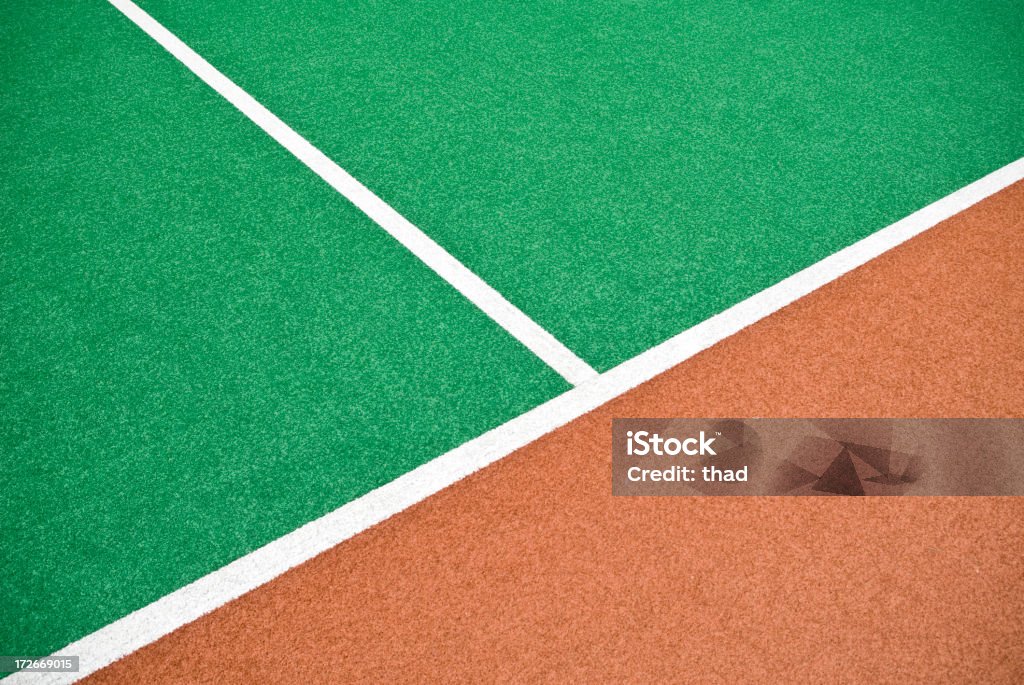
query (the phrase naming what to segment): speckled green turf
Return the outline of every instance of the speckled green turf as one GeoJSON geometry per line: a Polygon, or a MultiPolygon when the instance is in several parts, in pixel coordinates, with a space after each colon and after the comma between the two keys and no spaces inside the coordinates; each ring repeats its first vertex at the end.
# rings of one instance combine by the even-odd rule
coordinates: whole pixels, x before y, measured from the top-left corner
{"type": "Polygon", "coordinates": [[[606,369],[1024,154],[1024,11],[1019,0],[713,2],[706,0],[489,3],[441,0],[414,3],[378,0],[207,3],[196,0],[140,0],[142,6],[594,366],[606,369]]]}
{"type": "Polygon", "coordinates": [[[566,389],[566,383],[104,2],[44,3],[8,1],[0,15],[0,137],[3,147],[0,229],[0,654],[33,655],[49,653],[438,455],[566,389]]]}
{"type": "MultiPolygon", "coordinates": [[[[0,11],[0,107],[3,193],[0,197],[0,524],[0,654],[46,654],[559,393],[566,385],[107,4],[15,2],[0,11]]],[[[596,367],[605,369],[1024,154],[1024,35],[1020,2],[645,2],[528,3],[142,0],[146,9],[596,367]]]]}

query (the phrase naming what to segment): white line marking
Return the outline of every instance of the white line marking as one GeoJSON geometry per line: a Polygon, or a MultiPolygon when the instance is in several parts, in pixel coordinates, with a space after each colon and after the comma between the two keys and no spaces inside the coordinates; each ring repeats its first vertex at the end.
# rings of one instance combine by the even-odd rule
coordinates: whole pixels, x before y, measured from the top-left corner
{"type": "Polygon", "coordinates": [[[59,650],[56,654],[80,655],[80,674],[14,674],[6,680],[13,684],[39,677],[38,683],[70,683],[101,668],[262,585],[294,567],[394,515],[680,363],[997,192],[1024,178],[1024,157],[795,274],[583,384],[450,451],[375,490],[59,650]]]}
{"type": "Polygon", "coordinates": [[[594,369],[439,245],[248,94],[130,0],[108,0],[115,7],[201,79],[325,181],[362,211],[423,262],[570,383],[575,386],[598,375],[594,369]]]}

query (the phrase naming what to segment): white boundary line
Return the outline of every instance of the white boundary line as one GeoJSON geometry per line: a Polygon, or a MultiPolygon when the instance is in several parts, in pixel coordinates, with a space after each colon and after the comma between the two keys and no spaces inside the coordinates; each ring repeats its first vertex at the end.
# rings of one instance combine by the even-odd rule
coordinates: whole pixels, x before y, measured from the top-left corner
{"type": "Polygon", "coordinates": [[[434,241],[286,124],[130,0],[109,0],[109,2],[208,85],[369,217],[429,267],[570,383],[576,386],[598,374],[594,369],[434,241]]]}
{"type": "Polygon", "coordinates": [[[59,650],[55,655],[79,655],[81,672],[74,674],[18,673],[8,677],[5,682],[72,683],[258,587],[298,565],[411,506],[693,356],[1023,178],[1024,157],[1000,169],[799,272],[583,384],[450,451],[363,496],[59,650]]]}

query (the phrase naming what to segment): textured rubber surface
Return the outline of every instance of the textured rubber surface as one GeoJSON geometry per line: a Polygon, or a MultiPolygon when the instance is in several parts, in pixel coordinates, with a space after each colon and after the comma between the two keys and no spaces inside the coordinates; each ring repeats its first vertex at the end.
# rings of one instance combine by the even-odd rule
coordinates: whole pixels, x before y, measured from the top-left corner
{"type": "Polygon", "coordinates": [[[3,192],[0,198],[0,522],[0,654],[46,654],[394,478],[566,389],[564,381],[187,71],[104,2],[73,5],[8,1],[0,15],[3,192]]]}
{"type": "Polygon", "coordinates": [[[1019,498],[828,498],[613,498],[610,494],[610,422],[614,416],[1024,416],[1024,345],[1018,331],[1024,315],[1024,254],[1019,245],[1024,226],[1024,183],[1019,183],[575,422],[99,673],[88,682],[352,682],[633,681],[754,682],[1019,683],[1024,676],[1019,646],[1024,642],[1024,501],[1019,498]]]}
{"type": "Polygon", "coordinates": [[[380,0],[210,3],[197,0],[143,0],[142,7],[443,246],[594,367],[603,371],[1005,164],[1024,156],[1024,47],[1019,0],[950,3],[941,0],[747,3],[697,0],[489,3],[441,0],[414,3],[380,0]]]}
{"type": "MultiPolygon", "coordinates": [[[[0,111],[4,156],[0,207],[0,504],[0,653],[45,655],[560,393],[564,383],[103,1],[58,7],[12,0],[0,17],[0,111]]],[[[143,4],[161,20],[583,357],[602,370],[1024,154],[1024,43],[1018,2],[774,4],[751,9],[739,3],[536,3],[515,7],[436,1],[422,3],[149,0],[143,4]]],[[[847,384],[894,393],[861,410],[909,411],[953,406],[929,388],[935,373],[978,412],[1019,409],[1019,310],[990,312],[1006,293],[1019,293],[1019,262],[1007,278],[966,268],[955,271],[964,294],[931,319],[914,318],[904,337],[871,326],[893,300],[914,311],[922,300],[886,297],[842,327],[800,333],[785,355],[753,364],[740,354],[729,368],[758,380],[764,398],[802,391],[807,415],[847,400],[845,392],[817,382],[839,372],[833,353],[849,352],[847,384]],[[871,363],[883,342],[888,366],[871,363]]],[[[902,286],[928,284],[941,254],[926,256],[902,286]]],[[[957,243],[987,270],[1001,258],[957,243]]],[[[699,385],[686,391],[695,402],[714,395],[699,385]]],[[[461,624],[454,619],[430,629],[444,636],[461,624]]],[[[541,605],[551,599],[524,584],[541,605]]]]}

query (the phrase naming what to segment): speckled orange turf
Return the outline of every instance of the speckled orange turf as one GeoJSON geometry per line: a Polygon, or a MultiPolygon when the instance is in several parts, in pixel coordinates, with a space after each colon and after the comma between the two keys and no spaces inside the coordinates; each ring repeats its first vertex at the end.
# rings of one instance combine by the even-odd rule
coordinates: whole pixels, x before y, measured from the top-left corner
{"type": "Polygon", "coordinates": [[[1024,416],[1024,184],[1018,184],[618,399],[95,675],[91,682],[431,682],[548,681],[1019,683],[1024,674],[1024,498],[613,498],[610,493],[610,420],[616,416],[1024,416]]]}

